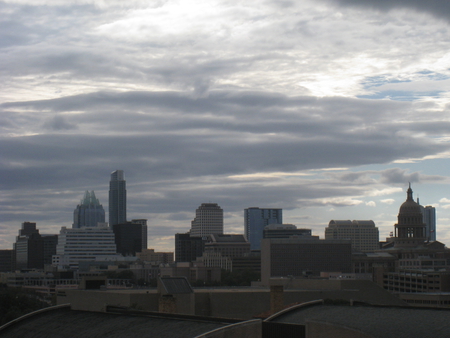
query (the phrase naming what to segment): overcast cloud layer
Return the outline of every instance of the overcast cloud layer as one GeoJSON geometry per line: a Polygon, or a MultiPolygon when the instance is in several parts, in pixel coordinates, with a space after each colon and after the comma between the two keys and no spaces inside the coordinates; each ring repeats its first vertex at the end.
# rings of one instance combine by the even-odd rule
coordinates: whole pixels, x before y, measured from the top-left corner
{"type": "Polygon", "coordinates": [[[450,41],[450,5],[445,1],[367,1],[339,0],[305,1],[264,1],[257,5],[219,1],[76,1],[0,1],[0,172],[1,178],[0,248],[10,248],[22,221],[36,221],[42,233],[58,233],[61,226],[72,225],[72,212],[86,190],[94,190],[107,211],[109,174],[115,169],[124,169],[127,182],[129,218],[149,218],[149,247],[159,250],[173,250],[174,233],[188,231],[196,209],[202,202],[217,202],[225,210],[225,232],[243,233],[243,209],[251,206],[284,208],[284,222],[311,229],[323,238],[323,229],[331,219],[372,219],[379,226],[381,239],[392,230],[409,181],[422,204],[437,207],[439,241],[450,243],[449,145],[450,41]]]}

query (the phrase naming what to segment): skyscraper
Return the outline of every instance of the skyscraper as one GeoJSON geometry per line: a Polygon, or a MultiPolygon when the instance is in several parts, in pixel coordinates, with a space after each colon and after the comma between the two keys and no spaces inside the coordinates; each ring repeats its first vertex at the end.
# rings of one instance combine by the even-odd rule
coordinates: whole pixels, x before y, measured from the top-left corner
{"type": "Polygon", "coordinates": [[[102,205],[99,202],[95,195],[94,191],[90,192],[86,191],[83,198],[77,206],[74,212],[74,217],[73,228],[90,227],[94,227],[98,225],[98,223],[105,223],[105,212],[102,205]]]}
{"type": "Polygon", "coordinates": [[[223,234],[223,209],[216,203],[203,203],[196,210],[196,216],[191,223],[191,229],[190,233],[192,237],[204,237],[211,234],[223,234]]]}
{"type": "Polygon", "coordinates": [[[251,208],[244,209],[244,217],[245,235],[247,239],[251,245],[251,250],[260,250],[261,246],[261,241],[263,237],[264,228],[270,224],[282,224],[282,209],[276,208],[272,209],[266,208],[251,207],[251,208]]]}
{"type": "Polygon", "coordinates": [[[425,229],[425,233],[429,241],[435,241],[436,239],[436,208],[435,208],[430,205],[425,206],[422,211],[423,217],[423,222],[427,225],[425,229]]]}
{"type": "Polygon", "coordinates": [[[430,206],[425,206],[420,205],[419,200],[417,197],[417,202],[420,206],[422,213],[423,217],[423,221],[426,225],[425,232],[427,240],[432,241],[436,241],[436,210],[434,207],[430,206]]]}
{"type": "Polygon", "coordinates": [[[124,175],[123,170],[117,170],[113,172],[112,171],[111,175],[109,195],[109,225],[112,226],[118,224],[126,223],[126,182],[124,179],[124,175]]]}

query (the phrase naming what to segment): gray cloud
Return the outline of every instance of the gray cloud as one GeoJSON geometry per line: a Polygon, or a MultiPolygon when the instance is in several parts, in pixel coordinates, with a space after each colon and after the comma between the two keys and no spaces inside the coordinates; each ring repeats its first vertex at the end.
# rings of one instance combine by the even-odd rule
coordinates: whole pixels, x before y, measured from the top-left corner
{"type": "Polygon", "coordinates": [[[76,125],[69,122],[68,122],[66,118],[60,115],[57,115],[52,118],[44,122],[43,127],[47,129],[56,130],[54,131],[77,129],[76,125]]]}
{"type": "MultiPolygon", "coordinates": [[[[448,145],[412,134],[411,129],[420,129],[420,123],[398,124],[385,122],[386,114],[411,105],[350,99],[328,99],[320,100],[306,97],[292,98],[274,94],[212,92],[207,98],[194,98],[174,93],[129,92],[125,93],[97,93],[51,100],[9,103],[1,105],[6,109],[32,109],[31,124],[35,125],[36,111],[42,111],[44,126],[57,130],[72,131],[77,125],[80,132],[61,135],[44,134],[19,138],[5,139],[2,143],[3,162],[8,169],[3,169],[5,175],[30,177],[26,170],[34,171],[33,165],[60,171],[61,179],[72,175],[64,169],[67,163],[74,161],[88,170],[98,168],[98,154],[102,154],[101,161],[103,166],[127,166],[132,163],[146,170],[152,177],[164,179],[209,175],[233,175],[258,171],[295,171],[319,168],[363,165],[373,163],[385,163],[398,159],[423,156],[448,150],[448,145]],[[76,111],[84,111],[70,116],[70,123],[60,115],[45,118],[46,111],[57,113],[76,111]],[[360,110],[373,111],[370,117],[363,123],[360,110]],[[17,169],[13,164],[21,161],[25,164],[17,169]],[[311,105],[314,105],[315,116],[311,116],[311,105]],[[376,113],[382,106],[385,112],[376,113]],[[370,127],[366,125],[372,119],[370,127]]],[[[26,178],[17,182],[4,182],[3,188],[29,184],[26,178]]]]}
{"type": "Polygon", "coordinates": [[[406,184],[407,182],[412,183],[418,183],[420,182],[419,177],[420,177],[418,172],[407,174],[407,170],[403,170],[399,168],[393,168],[391,169],[385,170],[382,174],[382,182],[388,184],[392,183],[399,184],[406,184]]]}
{"type": "Polygon", "coordinates": [[[347,6],[363,7],[386,11],[396,8],[408,8],[413,9],[420,12],[426,12],[431,14],[437,17],[442,18],[446,20],[450,20],[450,4],[448,1],[436,0],[429,0],[425,1],[417,0],[371,0],[367,1],[351,0],[329,0],[329,1],[337,3],[340,5],[347,6]]]}

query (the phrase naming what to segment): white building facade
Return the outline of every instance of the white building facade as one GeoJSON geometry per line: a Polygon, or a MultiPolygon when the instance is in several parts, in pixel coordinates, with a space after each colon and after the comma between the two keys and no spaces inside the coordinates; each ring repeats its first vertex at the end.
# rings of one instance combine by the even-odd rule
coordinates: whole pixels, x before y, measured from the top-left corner
{"type": "Polygon", "coordinates": [[[52,259],[52,265],[62,268],[78,269],[79,262],[84,261],[101,261],[116,260],[122,257],[116,253],[116,248],[114,232],[108,226],[97,226],[99,227],[68,228],[62,227],[58,238],[58,242],[56,252],[52,259]]]}

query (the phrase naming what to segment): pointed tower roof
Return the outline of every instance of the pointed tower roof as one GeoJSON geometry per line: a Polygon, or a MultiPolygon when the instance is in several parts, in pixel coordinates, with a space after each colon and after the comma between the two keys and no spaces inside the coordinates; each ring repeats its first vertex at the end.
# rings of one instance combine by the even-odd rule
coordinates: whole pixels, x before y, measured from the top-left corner
{"type": "Polygon", "coordinates": [[[99,201],[96,197],[94,191],[90,191],[92,192],[90,194],[89,191],[86,190],[86,191],[83,198],[80,203],[82,205],[88,206],[91,205],[100,205],[99,201]]]}

